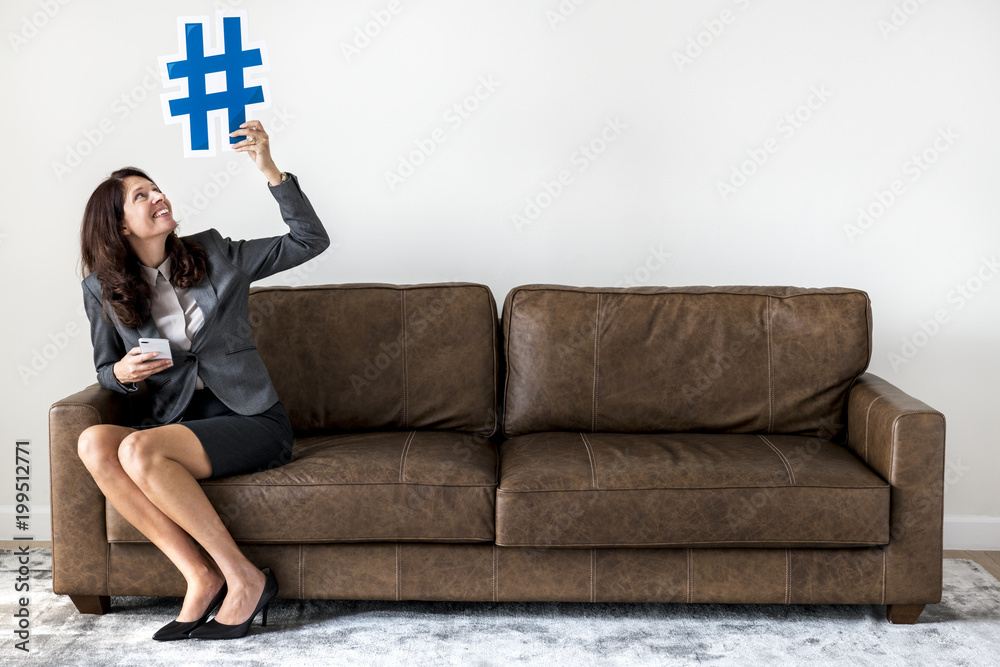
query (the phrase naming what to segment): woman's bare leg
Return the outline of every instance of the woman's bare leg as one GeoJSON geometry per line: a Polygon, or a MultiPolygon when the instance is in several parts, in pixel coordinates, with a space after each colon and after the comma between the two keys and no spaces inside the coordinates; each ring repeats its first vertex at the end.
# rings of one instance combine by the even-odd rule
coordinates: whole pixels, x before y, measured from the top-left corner
{"type": "Polygon", "coordinates": [[[182,622],[194,621],[202,615],[223,582],[223,576],[219,569],[188,534],[154,505],[126,473],[119,460],[119,449],[123,440],[137,429],[114,425],[97,425],[84,430],[78,441],[79,455],[104,495],[124,518],[141,532],[169,558],[184,576],[188,586],[181,612],[176,619],[182,622]]]}
{"type": "Polygon", "coordinates": [[[122,468],[150,502],[205,549],[221,571],[228,585],[228,593],[215,619],[220,623],[234,625],[244,622],[253,611],[263,591],[266,579],[262,572],[247,559],[236,544],[198,482],[212,475],[211,462],[195,433],[183,424],[172,424],[130,433],[123,438],[118,453],[122,468]]]}

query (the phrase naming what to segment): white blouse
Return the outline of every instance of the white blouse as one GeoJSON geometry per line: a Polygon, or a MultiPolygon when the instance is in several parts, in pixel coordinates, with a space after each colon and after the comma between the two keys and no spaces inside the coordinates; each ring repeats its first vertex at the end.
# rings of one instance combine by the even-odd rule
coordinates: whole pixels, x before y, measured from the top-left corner
{"type": "MultiPolygon", "coordinates": [[[[169,282],[172,266],[172,258],[168,256],[160,266],[155,269],[140,265],[145,278],[152,288],[151,297],[151,315],[160,333],[176,347],[185,351],[190,350],[193,339],[204,323],[203,313],[188,289],[175,286],[169,282]]],[[[196,389],[204,389],[204,384],[199,375],[196,382],[196,389]]]]}

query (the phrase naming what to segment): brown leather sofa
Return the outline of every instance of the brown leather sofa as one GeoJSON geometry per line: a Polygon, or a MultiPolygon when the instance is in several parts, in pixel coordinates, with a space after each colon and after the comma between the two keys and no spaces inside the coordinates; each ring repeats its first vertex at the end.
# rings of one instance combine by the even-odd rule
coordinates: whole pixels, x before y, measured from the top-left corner
{"type": "MultiPolygon", "coordinates": [[[[495,299],[484,284],[448,283],[428,285],[355,284],[298,288],[256,287],[251,296],[252,333],[297,433],[292,461],[268,471],[202,482],[206,493],[251,561],[276,571],[282,597],[331,599],[886,604],[889,621],[909,623],[941,597],[944,416],[865,370],[871,357],[871,307],[862,290],[777,287],[599,288],[525,284],[508,293],[499,322],[495,299]]],[[[123,397],[93,385],[50,407],[50,446],[54,591],[70,595],[82,613],[103,613],[114,595],[183,596],[185,582],[164,556],[108,505],[77,456],[77,435],[92,423],[135,424],[143,416],[142,392],[123,397]]]]}

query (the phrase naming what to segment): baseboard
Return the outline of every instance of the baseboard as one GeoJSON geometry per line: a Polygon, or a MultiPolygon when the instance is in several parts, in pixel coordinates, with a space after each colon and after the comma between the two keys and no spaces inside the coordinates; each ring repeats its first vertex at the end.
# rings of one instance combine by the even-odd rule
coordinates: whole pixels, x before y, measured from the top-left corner
{"type": "Polygon", "coordinates": [[[943,545],[945,550],[967,550],[1000,551],[1000,517],[993,517],[985,515],[944,515],[943,545]]]}

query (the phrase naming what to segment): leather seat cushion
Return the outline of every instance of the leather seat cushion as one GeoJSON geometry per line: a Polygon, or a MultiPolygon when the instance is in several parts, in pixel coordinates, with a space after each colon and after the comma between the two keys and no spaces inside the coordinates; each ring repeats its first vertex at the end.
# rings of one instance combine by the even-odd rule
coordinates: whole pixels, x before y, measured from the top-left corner
{"type": "Polygon", "coordinates": [[[497,495],[497,544],[503,546],[562,547],[662,546],[837,547],[887,545],[889,537],[889,485],[849,451],[837,444],[816,438],[787,435],[545,432],[516,437],[501,443],[500,479],[497,495]]]}
{"type": "MultiPolygon", "coordinates": [[[[487,438],[451,431],[392,431],[326,435],[296,439],[291,462],[271,470],[204,481],[202,488],[237,542],[275,543],[383,541],[493,542],[495,533],[496,448],[487,438]]],[[[108,505],[108,542],[145,542],[145,537],[108,505]]]]}

